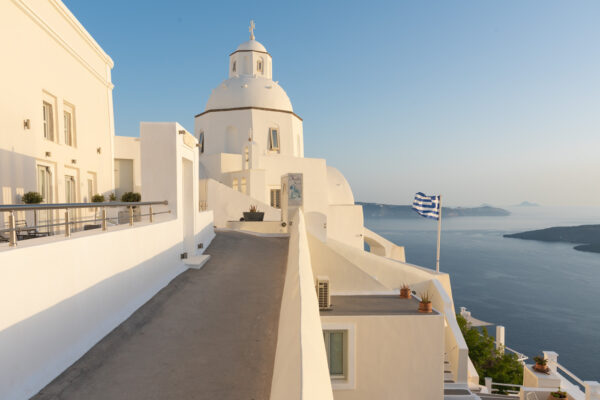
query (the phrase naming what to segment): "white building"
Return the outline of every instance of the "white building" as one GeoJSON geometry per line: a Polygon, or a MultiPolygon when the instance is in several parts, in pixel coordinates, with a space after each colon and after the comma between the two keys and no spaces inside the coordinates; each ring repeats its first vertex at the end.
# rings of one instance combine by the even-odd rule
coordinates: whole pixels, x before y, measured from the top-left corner
{"type": "Polygon", "coordinates": [[[0,79],[0,184],[1,191],[0,204],[20,204],[20,196],[26,192],[35,191],[41,193],[46,203],[72,202],[88,202],[94,194],[111,192],[114,186],[113,169],[113,143],[114,129],[111,72],[114,63],[61,1],[11,0],[0,2],[0,53],[2,57],[2,72],[0,79]]]}
{"type": "Polygon", "coordinates": [[[309,227],[317,236],[336,238],[362,249],[363,245],[363,222],[362,207],[354,205],[354,197],[346,179],[337,169],[327,165],[324,159],[304,158],[304,140],[302,119],[293,110],[291,101],[281,86],[273,80],[272,55],[251,35],[250,40],[241,44],[230,56],[228,78],[213,90],[204,111],[196,116],[194,131],[199,143],[201,169],[199,177],[215,180],[246,196],[246,201],[237,194],[223,192],[215,201],[208,201],[208,209],[215,209],[216,226],[223,226],[226,221],[237,221],[247,209],[248,204],[259,204],[259,208],[273,219],[281,219],[276,209],[281,208],[282,176],[291,173],[302,173],[305,196],[304,209],[309,227]],[[223,203],[229,204],[225,211],[222,207],[223,203]]]}

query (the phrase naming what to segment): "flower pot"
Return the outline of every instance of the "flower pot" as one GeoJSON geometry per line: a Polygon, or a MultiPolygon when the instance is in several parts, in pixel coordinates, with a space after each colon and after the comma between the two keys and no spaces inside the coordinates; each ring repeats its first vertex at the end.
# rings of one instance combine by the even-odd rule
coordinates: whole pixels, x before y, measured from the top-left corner
{"type": "Polygon", "coordinates": [[[410,288],[401,288],[400,291],[400,298],[406,299],[410,299],[411,297],[411,292],[410,288]]]}
{"type": "Polygon", "coordinates": [[[247,221],[263,221],[264,216],[264,212],[243,212],[244,220],[247,221]]]}
{"type": "Polygon", "coordinates": [[[548,400],[565,399],[569,398],[568,397],[566,394],[562,395],[563,394],[558,395],[558,397],[552,394],[556,392],[552,392],[548,397],[548,400]]]}
{"type": "Polygon", "coordinates": [[[534,370],[538,372],[542,372],[545,373],[549,371],[549,368],[545,365],[541,365],[543,364],[536,363],[533,367],[534,370]]]}
{"type": "Polygon", "coordinates": [[[431,313],[432,311],[432,303],[430,302],[426,303],[420,302],[418,311],[424,313],[431,313]]]}

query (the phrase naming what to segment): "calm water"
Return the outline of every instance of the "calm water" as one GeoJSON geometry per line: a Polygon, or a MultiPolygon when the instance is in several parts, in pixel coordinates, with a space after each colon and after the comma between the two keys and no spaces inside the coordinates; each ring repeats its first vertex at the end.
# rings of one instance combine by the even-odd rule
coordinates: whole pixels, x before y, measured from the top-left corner
{"type": "MultiPolygon", "coordinates": [[[[600,223],[600,208],[550,208],[546,207],[524,208],[508,208],[513,214],[508,217],[464,217],[443,219],[440,270],[450,273],[456,309],[464,305],[476,318],[506,327],[506,345],[531,357],[540,354],[542,350],[553,350],[559,354],[559,362],[584,380],[600,380],[600,254],[575,251],[570,244],[550,243],[503,238],[502,234],[549,227],[600,223]]],[[[437,221],[422,218],[417,220],[395,219],[367,219],[364,225],[399,245],[405,246],[407,262],[435,268],[436,235],[437,221]]]]}

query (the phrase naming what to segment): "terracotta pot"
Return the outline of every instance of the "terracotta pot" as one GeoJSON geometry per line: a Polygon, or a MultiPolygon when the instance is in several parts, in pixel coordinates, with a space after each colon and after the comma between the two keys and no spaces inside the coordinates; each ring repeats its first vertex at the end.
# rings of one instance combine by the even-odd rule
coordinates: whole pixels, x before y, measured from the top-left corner
{"type": "Polygon", "coordinates": [[[432,311],[432,304],[431,302],[427,303],[420,302],[419,305],[419,310],[417,311],[424,313],[431,313],[432,311]]]}
{"type": "Polygon", "coordinates": [[[406,299],[410,299],[411,297],[411,292],[410,288],[401,288],[400,291],[400,298],[406,299]]]}
{"type": "Polygon", "coordinates": [[[548,372],[549,368],[547,366],[540,364],[536,363],[533,368],[537,371],[540,372],[548,372]]]}

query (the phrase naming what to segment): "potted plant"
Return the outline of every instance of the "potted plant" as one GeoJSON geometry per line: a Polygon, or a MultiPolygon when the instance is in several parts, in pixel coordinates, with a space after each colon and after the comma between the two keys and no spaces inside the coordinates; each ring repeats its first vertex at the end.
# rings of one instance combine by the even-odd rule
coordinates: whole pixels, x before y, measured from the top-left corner
{"type": "Polygon", "coordinates": [[[258,212],[258,209],[256,205],[251,205],[248,212],[243,212],[244,220],[247,221],[263,221],[264,216],[264,212],[258,212]]]}
{"type": "Polygon", "coordinates": [[[410,299],[411,297],[411,292],[410,287],[406,284],[402,284],[401,288],[400,289],[400,298],[406,299],[410,299]]]}
{"type": "MultiPolygon", "coordinates": [[[[141,194],[136,192],[125,192],[121,197],[121,202],[131,202],[133,203],[141,201],[141,194]]],[[[129,207],[127,207],[125,211],[119,211],[118,216],[119,224],[121,224],[129,222],[129,207]]],[[[141,221],[141,212],[138,206],[132,206],[134,215],[134,221],[137,222],[141,221]]]]}
{"type": "Polygon", "coordinates": [[[541,356],[535,356],[534,358],[535,364],[533,367],[534,370],[545,373],[548,372],[549,369],[547,365],[547,360],[545,359],[541,356]]]}
{"type": "MultiPolygon", "coordinates": [[[[101,227],[101,225],[97,224],[96,225],[97,217],[97,207],[94,207],[94,224],[88,224],[84,225],[84,230],[96,229],[101,227]]],[[[91,201],[93,203],[101,203],[105,201],[105,196],[101,194],[96,194],[92,196],[91,201]]]]}
{"type": "Polygon", "coordinates": [[[420,294],[421,299],[419,304],[419,308],[418,311],[424,313],[430,313],[432,312],[432,308],[431,295],[427,292],[420,294]]]}
{"type": "MultiPolygon", "coordinates": [[[[43,198],[41,194],[37,192],[31,191],[24,194],[23,194],[21,199],[23,203],[28,204],[39,204],[43,202],[43,198]]],[[[37,227],[38,223],[37,212],[37,210],[34,210],[33,215],[34,213],[34,227],[37,227]]]]}
{"type": "Polygon", "coordinates": [[[548,400],[561,399],[567,399],[568,397],[566,392],[559,390],[558,390],[554,392],[551,392],[548,398],[548,400]]]}
{"type": "Polygon", "coordinates": [[[112,202],[116,201],[117,198],[116,197],[115,193],[110,193],[109,197],[109,201],[112,202]]]}

